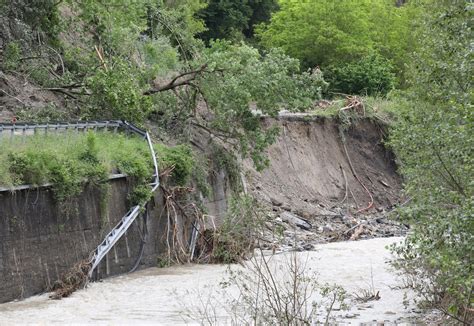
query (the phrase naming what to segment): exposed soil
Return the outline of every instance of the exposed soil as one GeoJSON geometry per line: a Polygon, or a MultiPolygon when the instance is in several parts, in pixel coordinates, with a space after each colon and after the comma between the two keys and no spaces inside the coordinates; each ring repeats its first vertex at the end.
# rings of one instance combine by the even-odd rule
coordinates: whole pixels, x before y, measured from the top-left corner
{"type": "Polygon", "coordinates": [[[64,95],[54,93],[47,90],[43,90],[38,86],[31,83],[25,76],[6,73],[0,71],[0,123],[8,123],[12,122],[20,116],[25,120],[41,119],[43,115],[59,119],[67,117],[66,112],[67,102],[64,95]]]}
{"type": "MultiPolygon", "coordinates": [[[[294,245],[296,231],[300,249],[311,249],[311,243],[319,242],[387,236],[402,235],[407,231],[405,226],[388,219],[387,213],[400,203],[401,179],[397,173],[393,154],[383,146],[384,127],[367,119],[362,119],[352,124],[347,131],[342,132],[342,125],[334,119],[287,114],[274,121],[268,118],[263,122],[268,125],[275,122],[281,126],[282,131],[277,141],[269,149],[270,167],[258,174],[249,161],[245,163],[249,191],[271,212],[268,225],[269,232],[273,234],[276,224],[283,227],[287,245],[294,245]]],[[[265,237],[273,244],[269,234],[265,237]]]]}

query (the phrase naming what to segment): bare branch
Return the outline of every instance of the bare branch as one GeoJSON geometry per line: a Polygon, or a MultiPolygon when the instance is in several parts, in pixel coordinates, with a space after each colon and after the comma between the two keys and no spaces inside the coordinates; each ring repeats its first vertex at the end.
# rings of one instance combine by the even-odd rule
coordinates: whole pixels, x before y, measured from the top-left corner
{"type": "Polygon", "coordinates": [[[196,87],[196,85],[191,83],[198,76],[202,74],[207,71],[207,64],[203,64],[199,69],[182,73],[176,76],[169,82],[163,85],[159,85],[156,87],[144,92],[143,95],[152,95],[161,92],[177,88],[186,85],[196,87]]]}

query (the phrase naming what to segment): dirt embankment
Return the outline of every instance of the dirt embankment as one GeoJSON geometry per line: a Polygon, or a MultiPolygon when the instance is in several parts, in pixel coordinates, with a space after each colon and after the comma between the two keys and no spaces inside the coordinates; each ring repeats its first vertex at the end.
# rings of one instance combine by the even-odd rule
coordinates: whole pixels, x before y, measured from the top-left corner
{"type": "Polygon", "coordinates": [[[280,125],[282,130],[278,139],[269,149],[270,166],[261,173],[256,172],[248,161],[246,165],[249,191],[273,213],[271,223],[276,223],[283,227],[287,245],[294,245],[295,232],[299,233],[298,240],[301,247],[311,249],[309,243],[374,237],[399,235],[404,233],[405,227],[388,219],[387,214],[400,200],[401,180],[396,170],[393,154],[384,147],[383,142],[384,128],[376,123],[367,119],[363,119],[353,123],[345,131],[341,124],[333,119],[293,115],[295,116],[281,116],[277,121],[265,120],[265,125],[274,122],[280,125]]]}
{"type": "Polygon", "coordinates": [[[50,117],[53,120],[63,120],[69,117],[70,113],[66,112],[73,110],[68,104],[66,96],[43,89],[24,76],[11,74],[0,71],[0,123],[7,123],[14,122],[16,118],[25,121],[34,121],[38,119],[43,120],[50,117]]]}

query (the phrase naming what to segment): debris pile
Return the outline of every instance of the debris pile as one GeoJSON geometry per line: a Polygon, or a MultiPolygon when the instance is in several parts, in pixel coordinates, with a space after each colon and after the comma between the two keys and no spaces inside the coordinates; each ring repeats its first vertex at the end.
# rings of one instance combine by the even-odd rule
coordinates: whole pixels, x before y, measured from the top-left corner
{"type": "Polygon", "coordinates": [[[266,227],[261,238],[260,246],[264,249],[270,249],[274,251],[280,251],[295,250],[300,251],[313,249],[315,244],[339,241],[352,241],[380,237],[402,236],[407,232],[408,228],[407,226],[394,220],[391,216],[394,211],[388,211],[382,210],[367,214],[354,216],[349,214],[345,214],[343,209],[337,208],[322,211],[322,214],[305,218],[293,212],[281,208],[273,206],[272,212],[267,215],[266,227]]]}
{"type": "Polygon", "coordinates": [[[59,299],[70,296],[74,292],[79,289],[85,287],[88,281],[88,273],[91,267],[91,263],[87,260],[83,260],[75,264],[71,269],[71,270],[62,276],[61,279],[55,282],[51,289],[53,291],[50,295],[50,299],[59,299]]]}
{"type": "MultiPolygon", "coordinates": [[[[407,226],[395,221],[396,213],[393,209],[401,203],[401,179],[397,173],[393,154],[383,146],[384,131],[382,126],[376,122],[362,118],[349,125],[340,126],[342,122],[329,119],[294,116],[280,116],[274,123],[280,124],[282,131],[276,142],[267,150],[271,165],[262,172],[255,171],[250,164],[246,165],[247,187],[252,196],[263,206],[266,212],[266,228],[261,237],[260,246],[273,250],[311,250],[314,244],[337,241],[356,240],[378,237],[400,236],[406,234],[407,226]]],[[[362,110],[356,97],[348,99],[347,109],[362,110]]]]}

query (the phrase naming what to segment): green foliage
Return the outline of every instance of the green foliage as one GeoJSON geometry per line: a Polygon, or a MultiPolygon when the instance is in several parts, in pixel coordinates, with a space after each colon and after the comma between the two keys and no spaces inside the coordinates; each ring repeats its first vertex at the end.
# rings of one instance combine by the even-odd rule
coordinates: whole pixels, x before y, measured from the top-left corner
{"type": "Polygon", "coordinates": [[[89,103],[90,107],[88,113],[93,117],[99,117],[102,119],[120,119],[135,122],[143,122],[145,118],[150,111],[152,106],[152,102],[150,98],[142,95],[143,91],[146,86],[137,78],[132,78],[138,74],[136,68],[121,60],[117,60],[107,69],[98,70],[95,75],[91,76],[87,81],[87,85],[93,93],[89,103]]]}
{"type": "Polygon", "coordinates": [[[136,186],[135,186],[128,196],[128,200],[130,205],[139,205],[143,206],[144,205],[149,201],[152,196],[152,192],[149,186],[145,184],[140,184],[136,186]]]}
{"type": "MultiPolygon", "coordinates": [[[[279,50],[272,50],[262,53],[247,45],[232,45],[226,42],[213,42],[209,48],[203,48],[203,43],[194,36],[204,31],[204,23],[194,15],[205,6],[201,0],[162,1],[144,0],[111,1],[67,0],[62,5],[65,12],[62,22],[74,34],[61,33],[61,47],[51,48],[38,54],[42,59],[33,58],[23,71],[41,87],[61,88],[57,94],[65,94],[72,105],[69,111],[81,119],[120,119],[141,123],[150,118],[157,120],[170,131],[182,137],[191,121],[204,124],[207,129],[230,141],[246,156],[251,156],[260,170],[268,163],[262,152],[275,138],[277,131],[273,128],[261,129],[260,114],[275,116],[279,109],[305,109],[320,97],[326,85],[321,74],[300,71],[299,62],[285,55],[279,50]],[[180,87],[151,96],[143,95],[148,89],[163,85],[171,81],[175,75],[199,68],[204,65],[208,68],[200,75],[186,74],[192,80],[180,87]],[[210,121],[196,115],[198,106],[207,102],[205,115],[212,115],[210,121]]],[[[247,20],[254,22],[267,18],[274,3],[268,0],[241,3],[249,8],[247,20]]]]}
{"type": "Polygon", "coordinates": [[[17,68],[20,62],[21,56],[21,49],[20,45],[16,42],[9,42],[5,47],[5,49],[3,55],[3,65],[4,69],[9,70],[13,70],[17,68]]]}
{"type": "Polygon", "coordinates": [[[198,16],[202,18],[206,24],[207,30],[199,35],[204,40],[207,42],[218,39],[238,40],[242,40],[244,35],[249,38],[253,37],[253,33],[254,25],[268,20],[272,11],[276,10],[278,6],[275,0],[259,0],[255,1],[241,0],[237,1],[225,0],[211,0],[207,7],[198,12],[198,16]]]}
{"type": "Polygon", "coordinates": [[[33,108],[29,107],[20,109],[16,111],[16,115],[19,121],[25,121],[27,122],[34,121],[38,123],[45,123],[55,121],[65,121],[71,118],[65,108],[61,108],[57,106],[53,103],[47,103],[45,106],[33,108]]]}
{"type": "Polygon", "coordinates": [[[255,238],[263,222],[261,211],[253,198],[249,196],[240,196],[231,199],[227,214],[223,223],[215,233],[213,239],[213,246],[211,256],[211,262],[218,263],[230,264],[242,261],[249,252],[253,249],[255,242],[255,238]]]}
{"type": "Polygon", "coordinates": [[[93,39],[88,39],[94,43],[99,43],[107,51],[106,55],[129,55],[133,53],[137,38],[141,32],[145,30],[147,26],[146,13],[148,5],[151,5],[152,1],[146,0],[114,0],[106,1],[84,0],[67,0],[72,9],[78,13],[78,21],[72,21],[74,26],[84,30],[81,34],[92,33],[93,39]],[[86,25],[80,27],[81,23],[86,25]]]}
{"type": "MultiPolygon", "coordinates": [[[[37,135],[28,137],[24,140],[15,138],[11,141],[2,142],[2,152],[0,152],[0,184],[7,187],[17,185],[26,184],[41,185],[47,183],[52,183],[55,197],[58,202],[64,202],[81,193],[86,183],[92,184],[102,189],[102,185],[110,173],[125,173],[132,179],[137,188],[148,183],[149,177],[153,174],[152,163],[148,147],[142,139],[128,138],[120,134],[101,133],[97,134],[91,132],[87,134],[53,135],[37,135]]],[[[144,193],[139,189],[136,193],[144,193]]]]}
{"type": "Polygon", "coordinates": [[[168,147],[164,145],[160,144],[156,144],[155,146],[160,164],[160,169],[164,170],[167,169],[172,169],[171,174],[171,181],[175,184],[181,186],[186,185],[189,181],[195,167],[195,163],[191,148],[186,145],[180,145],[172,147],[168,147]]]}
{"type": "Polygon", "coordinates": [[[393,71],[393,67],[390,61],[375,53],[365,57],[358,61],[332,66],[328,68],[329,73],[327,79],[331,86],[331,90],[347,94],[374,95],[385,95],[395,87],[396,77],[393,71]]]}
{"type": "Polygon", "coordinates": [[[241,169],[238,163],[237,159],[233,153],[220,146],[214,145],[211,156],[212,158],[212,162],[216,165],[216,169],[225,171],[226,175],[228,178],[231,189],[238,193],[241,189],[241,179],[240,177],[241,169]]]}
{"type": "Polygon", "coordinates": [[[218,135],[229,138],[237,139],[240,151],[244,156],[249,155],[260,170],[268,163],[262,154],[264,149],[274,141],[278,131],[274,128],[262,129],[260,122],[260,115],[276,116],[281,109],[297,110],[306,108],[319,98],[323,89],[327,85],[319,74],[312,74],[308,72],[300,72],[298,60],[290,58],[277,49],[273,49],[263,54],[254,48],[244,44],[233,45],[225,41],[212,42],[210,48],[205,50],[200,62],[206,63],[210,72],[203,75],[197,81],[201,96],[205,99],[207,106],[212,112],[213,118],[208,127],[218,135]]]}
{"type": "Polygon", "coordinates": [[[48,38],[47,40],[54,44],[57,44],[57,38],[62,28],[58,10],[58,6],[61,1],[53,0],[8,0],[0,3],[1,14],[11,19],[16,19],[23,22],[29,26],[33,31],[45,33],[48,38]]]}
{"type": "Polygon", "coordinates": [[[405,6],[397,8],[392,0],[351,0],[347,1],[317,0],[301,1],[283,0],[279,2],[281,10],[273,14],[269,24],[260,26],[256,31],[263,45],[267,47],[282,47],[287,54],[299,59],[305,67],[312,67],[319,66],[323,69],[330,65],[347,64],[374,52],[378,52],[388,59],[392,59],[397,65],[399,69],[403,68],[403,60],[410,46],[410,42],[407,10],[405,6]]]}
{"type": "Polygon", "coordinates": [[[255,28],[258,24],[263,23],[269,21],[271,14],[279,9],[278,2],[277,0],[254,0],[249,2],[249,4],[252,9],[252,15],[249,20],[247,28],[243,31],[244,35],[248,38],[254,38],[255,28]]]}
{"type": "Polygon", "coordinates": [[[468,323],[472,322],[474,274],[474,152],[474,112],[472,108],[472,37],[473,7],[465,0],[446,1],[438,0],[427,0],[414,3],[423,14],[416,22],[415,36],[420,40],[420,49],[415,53],[410,70],[410,95],[414,109],[406,113],[406,119],[397,124],[392,133],[391,142],[401,163],[401,171],[405,177],[407,194],[412,198],[411,204],[400,213],[413,224],[413,231],[408,237],[404,245],[395,250],[400,256],[397,265],[412,274],[418,273],[417,290],[426,295],[426,299],[439,308],[468,323]]]}
{"type": "Polygon", "coordinates": [[[194,18],[194,14],[204,6],[199,0],[160,1],[146,0],[114,0],[110,1],[78,0],[69,0],[70,6],[79,13],[78,20],[72,22],[71,28],[83,29],[82,35],[87,35],[93,29],[93,37],[84,41],[104,48],[106,57],[118,56],[127,57],[133,62],[137,62],[136,49],[148,45],[148,52],[152,46],[161,54],[162,47],[166,50],[165,57],[169,58],[175,55],[170,53],[174,47],[179,47],[179,51],[183,54],[196,44],[194,35],[204,30],[204,24],[199,20],[194,18]]]}
{"type": "Polygon", "coordinates": [[[202,19],[196,18],[197,14],[205,5],[203,1],[199,0],[179,0],[177,1],[166,1],[154,8],[149,6],[148,13],[148,27],[147,34],[152,40],[163,36],[168,37],[171,45],[178,48],[180,54],[185,61],[189,60],[189,57],[195,54],[202,46],[202,42],[194,36],[206,30],[202,19]]]}
{"type": "Polygon", "coordinates": [[[67,22],[69,29],[77,30],[81,43],[74,40],[64,42],[65,64],[75,78],[83,80],[86,96],[81,97],[86,104],[81,111],[81,118],[98,118],[124,119],[135,122],[143,122],[153,107],[153,100],[142,94],[156,78],[167,78],[170,72],[181,67],[189,58],[190,53],[194,53],[201,43],[194,39],[194,34],[204,30],[202,22],[194,18],[193,14],[202,7],[199,0],[166,2],[146,0],[134,1],[105,1],[107,2],[70,0],[68,4],[77,14],[67,22]]]}

